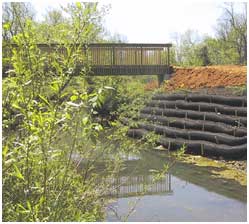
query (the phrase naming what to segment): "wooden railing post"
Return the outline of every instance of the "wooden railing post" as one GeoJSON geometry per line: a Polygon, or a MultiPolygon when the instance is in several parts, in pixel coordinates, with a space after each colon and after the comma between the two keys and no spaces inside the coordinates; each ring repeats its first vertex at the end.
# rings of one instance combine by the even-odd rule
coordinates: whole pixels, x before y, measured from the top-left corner
{"type": "Polygon", "coordinates": [[[112,47],[112,55],[113,57],[112,64],[115,65],[115,47],[112,47]]]}
{"type": "Polygon", "coordinates": [[[141,66],[143,63],[143,48],[141,46],[141,66]]]}
{"type": "Polygon", "coordinates": [[[168,54],[167,59],[167,74],[171,73],[170,72],[169,70],[170,66],[170,50],[168,46],[167,49],[167,56],[168,54]]]}
{"type": "Polygon", "coordinates": [[[135,48],[135,65],[137,65],[137,48],[135,48]]]}
{"type": "Polygon", "coordinates": [[[170,48],[169,46],[165,47],[167,48],[166,57],[166,67],[167,65],[166,70],[166,74],[158,75],[158,85],[160,86],[163,82],[164,80],[168,80],[170,76],[170,48]]]}

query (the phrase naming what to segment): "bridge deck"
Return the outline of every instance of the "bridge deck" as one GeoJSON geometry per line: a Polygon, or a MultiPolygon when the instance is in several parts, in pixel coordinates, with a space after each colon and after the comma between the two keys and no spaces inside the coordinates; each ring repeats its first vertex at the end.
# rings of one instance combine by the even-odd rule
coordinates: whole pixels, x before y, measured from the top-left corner
{"type": "Polygon", "coordinates": [[[93,65],[91,71],[92,69],[92,74],[97,76],[112,75],[162,75],[167,73],[168,71],[168,67],[164,65],[111,65],[107,66],[97,65],[93,65]]]}

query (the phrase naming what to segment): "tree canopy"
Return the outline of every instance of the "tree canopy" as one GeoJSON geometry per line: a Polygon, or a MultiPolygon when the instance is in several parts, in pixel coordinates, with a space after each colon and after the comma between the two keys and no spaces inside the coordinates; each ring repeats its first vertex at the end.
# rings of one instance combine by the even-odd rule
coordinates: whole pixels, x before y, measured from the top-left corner
{"type": "Polygon", "coordinates": [[[218,20],[215,29],[216,33],[215,37],[206,36],[200,37],[197,31],[192,30],[188,30],[182,34],[176,33],[172,34],[172,39],[174,40],[174,44],[176,57],[176,64],[185,66],[204,65],[231,64],[247,64],[247,16],[246,3],[242,3],[242,10],[236,12],[235,3],[224,3],[223,12],[221,16],[218,20]]]}

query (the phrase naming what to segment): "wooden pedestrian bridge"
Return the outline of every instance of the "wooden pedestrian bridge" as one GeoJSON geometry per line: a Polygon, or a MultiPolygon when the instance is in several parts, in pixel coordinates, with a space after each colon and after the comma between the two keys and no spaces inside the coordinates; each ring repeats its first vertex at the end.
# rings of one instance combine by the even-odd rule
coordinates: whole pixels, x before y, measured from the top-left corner
{"type": "MultiPolygon", "coordinates": [[[[161,82],[168,77],[171,71],[170,62],[170,47],[172,47],[172,44],[150,44],[128,43],[94,43],[86,45],[82,45],[81,51],[84,56],[85,61],[80,61],[77,67],[78,74],[83,67],[84,69],[84,63],[90,63],[91,67],[90,75],[97,76],[109,76],[132,75],[158,75],[159,82],[161,82]]],[[[37,44],[38,48],[43,52],[50,53],[57,52],[62,53],[66,53],[66,49],[63,45],[53,44],[37,44]]]]}

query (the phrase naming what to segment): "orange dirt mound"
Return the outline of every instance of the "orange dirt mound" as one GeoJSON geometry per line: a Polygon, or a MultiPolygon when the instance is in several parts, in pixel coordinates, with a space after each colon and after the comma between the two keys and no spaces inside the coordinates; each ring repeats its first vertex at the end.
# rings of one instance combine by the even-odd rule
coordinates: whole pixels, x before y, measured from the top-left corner
{"type": "Polygon", "coordinates": [[[164,86],[164,90],[173,90],[181,88],[188,89],[212,88],[215,87],[236,86],[245,85],[246,83],[246,66],[226,65],[228,66],[217,66],[195,67],[184,68],[178,67],[174,67],[174,72],[170,80],[168,80],[164,86]]]}
{"type": "Polygon", "coordinates": [[[159,86],[158,85],[158,81],[157,80],[153,80],[151,81],[144,86],[144,88],[146,91],[150,91],[158,88],[159,86]]]}

